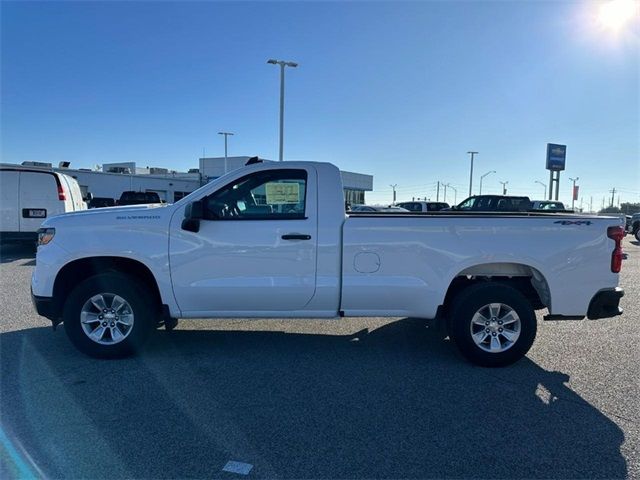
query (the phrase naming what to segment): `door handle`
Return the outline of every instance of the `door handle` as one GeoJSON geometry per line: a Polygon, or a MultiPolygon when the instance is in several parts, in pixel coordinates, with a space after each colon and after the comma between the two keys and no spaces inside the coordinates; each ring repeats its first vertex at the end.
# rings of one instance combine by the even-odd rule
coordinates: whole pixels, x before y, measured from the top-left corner
{"type": "Polygon", "coordinates": [[[311,239],[311,235],[303,234],[285,234],[280,237],[284,240],[309,240],[311,239]]]}

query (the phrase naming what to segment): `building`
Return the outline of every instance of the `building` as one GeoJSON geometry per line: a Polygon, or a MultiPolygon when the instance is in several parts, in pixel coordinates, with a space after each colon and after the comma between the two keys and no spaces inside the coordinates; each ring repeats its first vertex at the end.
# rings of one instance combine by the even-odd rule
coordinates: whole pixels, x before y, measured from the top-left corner
{"type": "MultiPolygon", "coordinates": [[[[139,167],[136,162],[104,163],[98,170],[84,169],[73,169],[68,162],[61,162],[59,166],[53,170],[70,175],[78,181],[84,197],[90,192],[94,198],[110,198],[117,200],[124,191],[141,191],[157,193],[162,201],[169,203],[177,201],[206,183],[223,175],[225,171],[225,157],[199,158],[199,169],[191,169],[187,172],[178,172],[156,167],[139,167]]],[[[365,191],[372,191],[374,178],[370,175],[341,171],[346,202],[353,205],[365,203],[365,191]]],[[[227,172],[244,167],[250,157],[245,156],[227,158],[227,172]]],[[[23,162],[23,165],[37,166],[43,168],[52,168],[52,164],[37,162],[23,162]]]]}
{"type": "MultiPolygon", "coordinates": [[[[365,174],[343,171],[341,173],[346,202],[352,205],[361,204],[365,204],[365,192],[373,190],[373,176],[365,174]]],[[[204,181],[210,181],[221,176],[225,173],[225,157],[207,157],[199,159],[199,169],[204,181]]],[[[227,164],[226,171],[228,172],[245,166],[250,157],[246,156],[236,156],[232,157],[227,157],[227,164]]],[[[260,159],[267,162],[272,162],[272,160],[260,159]]]]}
{"type": "MultiPolygon", "coordinates": [[[[75,169],[64,167],[53,168],[56,172],[64,173],[76,179],[85,197],[90,193],[96,198],[110,198],[117,200],[124,191],[135,191],[156,192],[162,200],[168,203],[173,203],[200,187],[203,183],[201,176],[198,171],[182,172],[169,171],[168,169],[151,167],[139,168],[134,161],[125,163],[103,164],[101,170],[75,169]]],[[[51,168],[51,164],[41,165],[51,168]]]]}

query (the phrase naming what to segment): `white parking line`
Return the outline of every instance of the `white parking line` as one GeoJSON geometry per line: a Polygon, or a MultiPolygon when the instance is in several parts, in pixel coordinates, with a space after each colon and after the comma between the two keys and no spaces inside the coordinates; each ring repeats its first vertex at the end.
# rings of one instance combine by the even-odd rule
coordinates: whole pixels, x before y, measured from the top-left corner
{"type": "Polygon", "coordinates": [[[254,465],[246,463],[235,461],[228,461],[222,470],[228,472],[235,473],[243,475],[247,475],[252,469],[254,465]]]}

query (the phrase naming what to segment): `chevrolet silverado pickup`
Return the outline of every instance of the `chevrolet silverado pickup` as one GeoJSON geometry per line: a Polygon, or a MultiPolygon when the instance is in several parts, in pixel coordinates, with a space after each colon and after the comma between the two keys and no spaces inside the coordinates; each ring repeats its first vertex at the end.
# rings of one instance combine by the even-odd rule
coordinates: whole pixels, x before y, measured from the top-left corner
{"type": "Polygon", "coordinates": [[[514,212],[346,213],[340,171],[332,164],[309,162],[258,162],[220,177],[172,205],[117,207],[63,214],[45,220],[39,233],[37,258],[31,286],[36,311],[57,325],[62,322],[73,345],[88,355],[106,358],[126,356],[138,351],[152,330],[164,321],[167,330],[175,326],[178,318],[269,318],[412,317],[441,320],[450,339],[467,359],[482,366],[506,366],[525,356],[534,341],[537,326],[535,310],[547,309],[545,320],[609,318],[620,314],[619,301],[624,292],[618,286],[624,230],[620,218],[551,213],[514,212]]]}

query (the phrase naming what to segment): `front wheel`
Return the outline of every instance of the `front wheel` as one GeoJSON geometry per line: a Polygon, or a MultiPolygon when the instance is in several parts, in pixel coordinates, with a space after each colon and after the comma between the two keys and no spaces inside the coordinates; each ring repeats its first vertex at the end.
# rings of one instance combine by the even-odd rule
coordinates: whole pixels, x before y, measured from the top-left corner
{"type": "Polygon", "coordinates": [[[453,301],[449,323],[450,337],[464,356],[473,363],[487,367],[497,367],[509,365],[519,360],[527,353],[534,341],[537,330],[537,323],[532,304],[516,289],[507,285],[488,282],[473,285],[460,292],[453,301]]]}
{"type": "Polygon", "coordinates": [[[118,273],[108,273],[94,276],[82,281],[70,294],[64,306],[63,317],[65,330],[72,343],[81,351],[89,356],[101,358],[116,358],[128,356],[139,350],[154,326],[156,309],[151,301],[151,296],[146,288],[126,275],[118,273]]]}

